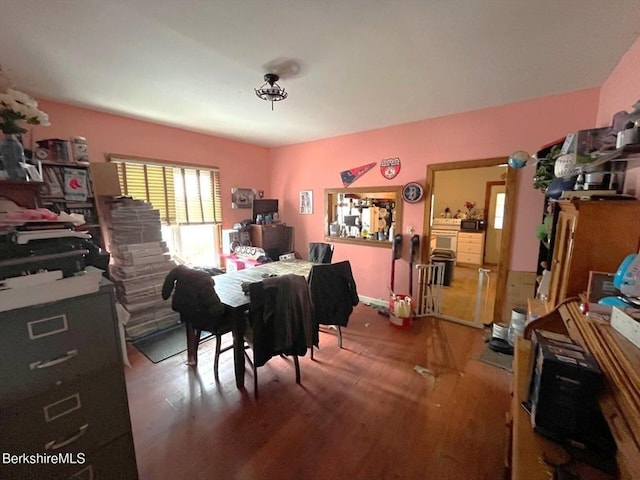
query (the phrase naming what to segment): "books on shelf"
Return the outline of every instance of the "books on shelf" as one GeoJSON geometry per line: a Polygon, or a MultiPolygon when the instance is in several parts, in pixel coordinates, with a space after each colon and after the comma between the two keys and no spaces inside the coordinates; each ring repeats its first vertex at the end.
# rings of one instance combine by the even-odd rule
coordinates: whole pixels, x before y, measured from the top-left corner
{"type": "Polygon", "coordinates": [[[44,182],[42,192],[42,196],[60,197],[64,197],[63,182],[63,178],[59,174],[58,169],[54,168],[48,168],[43,166],[43,180],[44,182]]]}
{"type": "Polygon", "coordinates": [[[87,198],[93,197],[91,182],[86,169],[70,167],[59,165],[42,164],[43,178],[43,185],[41,189],[41,195],[44,197],[51,197],[69,200],[87,200],[87,198]]]}
{"type": "Polygon", "coordinates": [[[64,196],[66,200],[76,200],[83,201],[87,199],[88,195],[88,184],[87,171],[81,169],[64,167],[64,196]]]}

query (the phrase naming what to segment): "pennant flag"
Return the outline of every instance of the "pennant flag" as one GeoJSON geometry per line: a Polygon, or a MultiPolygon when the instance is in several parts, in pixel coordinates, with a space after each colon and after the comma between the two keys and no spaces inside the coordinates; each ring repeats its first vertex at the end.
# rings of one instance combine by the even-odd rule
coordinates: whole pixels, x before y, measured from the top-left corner
{"type": "Polygon", "coordinates": [[[373,168],[377,164],[374,162],[369,164],[349,169],[340,173],[344,188],[350,185],[356,180],[373,168]]]}

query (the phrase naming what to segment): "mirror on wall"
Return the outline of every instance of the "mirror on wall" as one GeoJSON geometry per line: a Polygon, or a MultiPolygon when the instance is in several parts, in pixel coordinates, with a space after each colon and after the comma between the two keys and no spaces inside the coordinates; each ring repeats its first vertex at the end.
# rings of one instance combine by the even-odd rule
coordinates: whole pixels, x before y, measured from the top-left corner
{"type": "Polygon", "coordinates": [[[331,242],[353,243],[390,248],[394,231],[400,232],[402,223],[402,211],[401,186],[395,187],[372,187],[333,189],[325,189],[325,240],[331,242]]]}

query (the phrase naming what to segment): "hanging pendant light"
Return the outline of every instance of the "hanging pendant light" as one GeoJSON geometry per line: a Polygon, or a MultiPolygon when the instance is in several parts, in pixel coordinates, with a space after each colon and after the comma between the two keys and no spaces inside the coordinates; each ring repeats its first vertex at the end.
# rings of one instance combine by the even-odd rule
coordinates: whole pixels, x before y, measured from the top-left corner
{"type": "Polygon", "coordinates": [[[276,83],[279,79],[278,75],[271,73],[264,74],[265,83],[259,89],[254,89],[258,97],[266,101],[270,101],[273,111],[273,102],[284,100],[288,96],[287,92],[276,83]]]}

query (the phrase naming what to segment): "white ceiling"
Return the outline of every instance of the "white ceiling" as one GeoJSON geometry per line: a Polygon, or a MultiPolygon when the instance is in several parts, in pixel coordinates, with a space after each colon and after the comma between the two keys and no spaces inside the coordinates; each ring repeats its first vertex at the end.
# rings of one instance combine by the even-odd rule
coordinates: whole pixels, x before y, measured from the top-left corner
{"type": "Polygon", "coordinates": [[[640,0],[0,0],[0,65],[15,87],[42,97],[265,146],[278,146],[340,135],[601,85],[640,32],[640,0]],[[289,98],[273,105],[257,98],[253,89],[260,86],[269,63],[298,64],[299,71],[278,83],[289,92],[289,98]]]}

